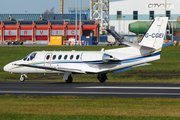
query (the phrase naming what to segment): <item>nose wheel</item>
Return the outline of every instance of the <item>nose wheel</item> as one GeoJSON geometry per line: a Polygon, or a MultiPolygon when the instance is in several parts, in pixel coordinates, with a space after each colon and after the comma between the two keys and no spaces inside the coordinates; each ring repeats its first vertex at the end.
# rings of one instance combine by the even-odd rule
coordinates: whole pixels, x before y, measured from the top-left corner
{"type": "Polygon", "coordinates": [[[27,79],[27,75],[25,74],[21,74],[20,78],[20,82],[24,82],[25,80],[26,77],[27,79]]]}

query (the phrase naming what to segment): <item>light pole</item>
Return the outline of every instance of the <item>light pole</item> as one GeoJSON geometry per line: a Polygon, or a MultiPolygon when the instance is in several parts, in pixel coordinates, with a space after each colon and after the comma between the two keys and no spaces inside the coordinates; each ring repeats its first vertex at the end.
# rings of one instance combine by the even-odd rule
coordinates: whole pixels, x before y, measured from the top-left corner
{"type": "Polygon", "coordinates": [[[173,27],[173,17],[172,20],[172,42],[174,42],[173,29],[174,25],[173,27]]]}
{"type": "Polygon", "coordinates": [[[77,0],[76,1],[76,18],[75,22],[76,26],[75,37],[75,42],[77,39],[77,0]]]}
{"type": "Polygon", "coordinates": [[[166,0],[165,1],[165,18],[166,16],[166,0]]]}
{"type": "Polygon", "coordinates": [[[125,35],[125,16],[123,16],[123,22],[124,26],[123,24],[123,31],[125,35]]]}
{"type": "Polygon", "coordinates": [[[82,4],[82,0],[80,0],[80,16],[79,29],[79,42],[81,42],[81,10],[82,4]]]}

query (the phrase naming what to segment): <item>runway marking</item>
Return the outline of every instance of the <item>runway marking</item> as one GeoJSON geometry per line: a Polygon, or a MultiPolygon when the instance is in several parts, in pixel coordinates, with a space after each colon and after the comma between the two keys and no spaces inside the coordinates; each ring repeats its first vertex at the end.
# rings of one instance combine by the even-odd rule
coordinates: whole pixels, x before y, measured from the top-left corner
{"type": "Polygon", "coordinates": [[[112,86],[92,86],[90,87],[75,87],[77,88],[81,88],[94,89],[180,89],[180,87],[118,87],[114,86],[116,87],[112,86]]]}
{"type": "Polygon", "coordinates": [[[53,91],[55,92],[43,91],[45,92],[41,91],[0,91],[1,94],[86,94],[90,95],[88,94],[96,95],[94,94],[99,95],[99,94],[104,95],[128,95],[132,94],[137,95],[163,95],[172,96],[172,95],[176,96],[180,96],[180,93],[138,93],[122,92],[57,92],[53,91]]]}

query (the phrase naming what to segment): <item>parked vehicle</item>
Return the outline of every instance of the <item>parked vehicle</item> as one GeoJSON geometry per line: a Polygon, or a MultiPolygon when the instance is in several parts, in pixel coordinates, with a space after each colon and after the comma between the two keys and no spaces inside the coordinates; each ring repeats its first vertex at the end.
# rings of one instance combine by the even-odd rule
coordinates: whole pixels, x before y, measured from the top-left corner
{"type": "Polygon", "coordinates": [[[8,45],[23,45],[23,41],[6,41],[8,45]]]}

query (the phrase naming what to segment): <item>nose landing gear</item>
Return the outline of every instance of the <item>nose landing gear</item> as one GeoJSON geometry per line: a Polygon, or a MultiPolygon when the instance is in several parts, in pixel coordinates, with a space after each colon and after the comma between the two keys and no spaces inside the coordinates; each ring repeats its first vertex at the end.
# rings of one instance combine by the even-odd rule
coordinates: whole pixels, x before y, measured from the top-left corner
{"type": "Polygon", "coordinates": [[[27,79],[27,75],[25,74],[21,74],[20,78],[20,82],[24,82],[25,80],[26,77],[27,79]]]}

